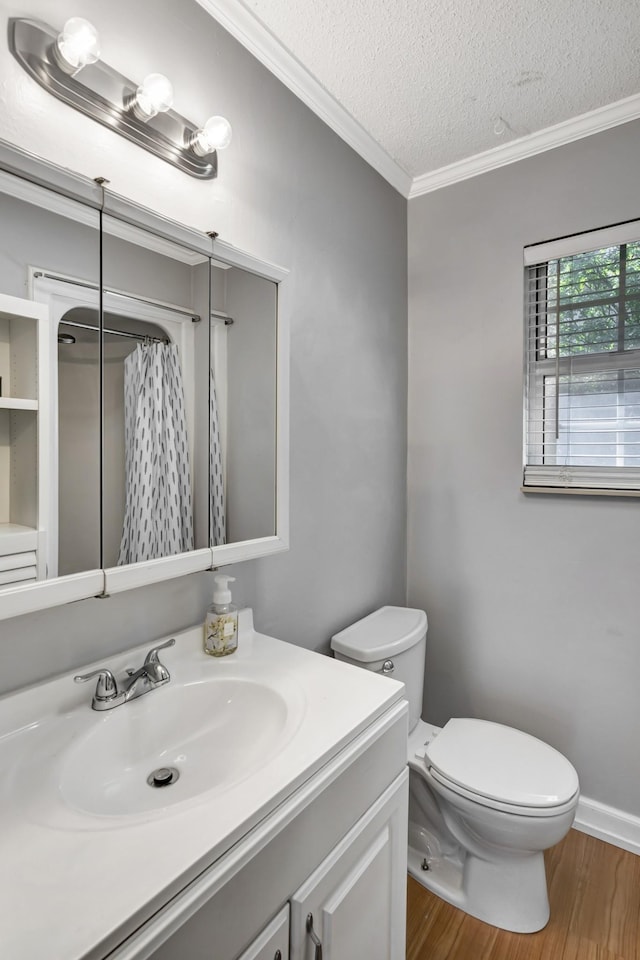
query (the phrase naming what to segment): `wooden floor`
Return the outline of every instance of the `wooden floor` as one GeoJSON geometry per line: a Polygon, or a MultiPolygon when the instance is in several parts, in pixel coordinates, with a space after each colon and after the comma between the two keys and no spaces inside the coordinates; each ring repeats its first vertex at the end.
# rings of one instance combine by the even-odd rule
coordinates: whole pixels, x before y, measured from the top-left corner
{"type": "Polygon", "coordinates": [[[543,931],[527,935],[509,933],[492,927],[470,917],[431,894],[410,877],[408,891],[407,960],[640,960],[640,857],[571,829],[566,839],[546,853],[546,865],[551,913],[550,921],[543,931]]]}

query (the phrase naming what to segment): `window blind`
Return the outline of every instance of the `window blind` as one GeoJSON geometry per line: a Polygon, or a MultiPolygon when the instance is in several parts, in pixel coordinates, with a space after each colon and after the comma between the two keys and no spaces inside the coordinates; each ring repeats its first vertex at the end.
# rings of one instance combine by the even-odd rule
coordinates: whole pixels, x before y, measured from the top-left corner
{"type": "Polygon", "coordinates": [[[526,333],[525,452],[524,485],[622,490],[640,489],[640,222],[575,238],[526,249],[526,333]]]}

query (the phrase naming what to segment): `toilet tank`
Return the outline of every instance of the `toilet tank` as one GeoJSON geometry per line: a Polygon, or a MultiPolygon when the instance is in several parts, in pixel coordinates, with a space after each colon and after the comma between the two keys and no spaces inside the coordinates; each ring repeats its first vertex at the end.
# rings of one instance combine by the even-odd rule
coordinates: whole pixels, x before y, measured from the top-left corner
{"type": "Polygon", "coordinates": [[[385,606],[332,636],[331,647],[336,658],[395,679],[404,683],[409,704],[409,730],[413,729],[420,718],[422,706],[427,624],[426,612],[417,609],[391,606],[385,606]]]}

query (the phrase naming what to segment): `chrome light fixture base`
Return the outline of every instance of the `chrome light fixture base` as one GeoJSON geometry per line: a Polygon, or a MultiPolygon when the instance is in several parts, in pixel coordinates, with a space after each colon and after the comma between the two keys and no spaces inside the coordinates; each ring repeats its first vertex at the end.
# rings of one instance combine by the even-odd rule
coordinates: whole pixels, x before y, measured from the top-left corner
{"type": "Polygon", "coordinates": [[[217,152],[199,157],[190,146],[199,128],[172,109],[145,120],[140,119],[130,105],[134,102],[138,85],[122,75],[102,61],[86,65],[77,75],[71,75],[60,67],[56,53],[57,32],[45,23],[28,19],[10,18],[9,23],[9,44],[12,54],[31,77],[52,95],[193,177],[200,179],[214,179],[217,175],[217,152]]]}

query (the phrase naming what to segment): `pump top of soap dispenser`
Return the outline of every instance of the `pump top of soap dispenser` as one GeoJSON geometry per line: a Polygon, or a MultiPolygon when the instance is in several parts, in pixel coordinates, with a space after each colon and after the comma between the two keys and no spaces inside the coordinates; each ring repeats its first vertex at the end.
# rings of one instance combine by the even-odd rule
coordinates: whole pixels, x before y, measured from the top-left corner
{"type": "Polygon", "coordinates": [[[214,577],[214,582],[213,603],[220,605],[225,605],[231,603],[232,598],[230,589],[228,587],[228,582],[235,582],[236,578],[226,575],[218,575],[214,577]]]}

